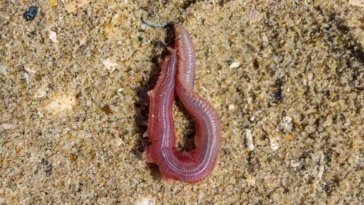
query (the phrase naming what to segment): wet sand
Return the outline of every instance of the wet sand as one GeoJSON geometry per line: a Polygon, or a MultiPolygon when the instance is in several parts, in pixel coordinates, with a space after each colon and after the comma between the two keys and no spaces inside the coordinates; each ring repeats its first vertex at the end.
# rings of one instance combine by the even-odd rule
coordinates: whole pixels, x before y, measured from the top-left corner
{"type": "MultiPolygon", "coordinates": [[[[351,5],[345,1],[336,2],[288,1],[131,1],[100,1],[71,3],[59,0],[25,1],[0,1],[0,204],[362,204],[364,192],[364,65],[364,28],[363,7],[351,5]],[[144,136],[148,118],[148,109],[145,97],[147,91],[153,88],[159,72],[159,64],[163,50],[171,43],[169,28],[152,28],[142,23],[141,17],[157,23],[170,19],[182,24],[190,33],[196,50],[197,66],[195,90],[215,107],[222,120],[222,148],[217,166],[209,178],[200,183],[192,185],[174,181],[163,182],[156,166],[146,163],[143,154],[149,142],[144,136]],[[26,20],[22,15],[31,6],[38,6],[37,13],[33,20],[26,20]]],[[[176,132],[180,138],[178,147],[189,150],[193,147],[194,124],[179,102],[174,108],[176,132]]]]}

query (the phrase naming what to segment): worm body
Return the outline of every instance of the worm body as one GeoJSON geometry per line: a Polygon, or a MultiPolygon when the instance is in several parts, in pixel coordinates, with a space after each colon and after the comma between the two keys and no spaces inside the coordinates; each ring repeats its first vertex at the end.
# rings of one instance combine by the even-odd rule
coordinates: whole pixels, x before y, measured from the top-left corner
{"type": "Polygon", "coordinates": [[[161,66],[161,73],[155,86],[149,93],[150,101],[148,127],[147,134],[151,141],[151,145],[148,147],[146,157],[148,161],[157,164],[164,180],[173,179],[183,181],[189,183],[196,183],[206,178],[212,171],[217,161],[221,143],[221,126],[220,121],[216,112],[209,102],[197,95],[194,91],[194,82],[196,63],[195,51],[188,33],[182,26],[178,24],[174,26],[176,38],[175,44],[176,50],[169,49],[170,53],[164,60],[161,66]],[[172,114],[172,108],[174,93],[176,93],[187,111],[194,118],[196,125],[196,134],[194,139],[195,145],[195,149],[188,152],[179,151],[176,147],[176,139],[172,114]]]}

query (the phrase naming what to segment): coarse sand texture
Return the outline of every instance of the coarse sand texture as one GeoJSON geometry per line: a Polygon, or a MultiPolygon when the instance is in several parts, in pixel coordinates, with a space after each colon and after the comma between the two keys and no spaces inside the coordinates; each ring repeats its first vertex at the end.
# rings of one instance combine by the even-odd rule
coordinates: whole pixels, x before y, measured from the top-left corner
{"type": "MultiPolygon", "coordinates": [[[[152,1],[148,0],[76,0],[2,0],[0,4],[0,204],[191,204],[252,204],[364,204],[364,10],[364,0],[313,1],[275,0],[169,0],[152,1]],[[196,66],[194,90],[215,109],[221,123],[221,148],[216,166],[208,177],[194,185],[174,180],[164,182],[157,165],[146,161],[146,149],[151,143],[147,135],[149,108],[148,92],[154,88],[161,70],[160,64],[168,53],[167,47],[173,48],[173,26],[155,28],[143,23],[142,19],[155,23],[172,21],[183,26],[190,34],[196,54],[196,66]]],[[[190,151],[195,148],[196,123],[176,95],[172,109],[178,150],[190,151]]]]}

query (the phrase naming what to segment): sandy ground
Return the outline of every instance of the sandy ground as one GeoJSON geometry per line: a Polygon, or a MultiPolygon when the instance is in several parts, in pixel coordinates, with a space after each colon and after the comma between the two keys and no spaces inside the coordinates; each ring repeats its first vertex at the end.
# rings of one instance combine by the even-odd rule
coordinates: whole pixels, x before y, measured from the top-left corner
{"type": "MultiPolygon", "coordinates": [[[[104,0],[89,2],[82,0],[75,2],[48,0],[35,1],[5,0],[0,3],[0,204],[364,204],[364,67],[363,38],[364,28],[363,7],[351,5],[346,1],[268,1],[237,0],[227,1],[158,1],[104,0]],[[218,164],[210,177],[199,184],[191,185],[179,182],[163,182],[156,166],[145,162],[143,153],[149,141],[143,137],[148,117],[145,93],[153,87],[159,72],[159,61],[166,42],[170,42],[167,28],[152,28],[142,24],[141,17],[158,23],[171,19],[184,25],[191,35],[197,53],[196,91],[211,102],[220,115],[223,126],[223,144],[218,164]],[[38,12],[33,20],[26,21],[22,15],[31,5],[39,7],[38,12]]],[[[181,138],[178,146],[186,150],[192,145],[194,130],[193,122],[178,104],[174,109],[177,135],[181,138]]]]}

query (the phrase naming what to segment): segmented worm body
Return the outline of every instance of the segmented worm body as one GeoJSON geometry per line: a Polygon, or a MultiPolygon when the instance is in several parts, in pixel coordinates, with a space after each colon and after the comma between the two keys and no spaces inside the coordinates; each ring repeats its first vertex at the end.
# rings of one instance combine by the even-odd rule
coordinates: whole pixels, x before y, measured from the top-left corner
{"type": "Polygon", "coordinates": [[[174,27],[176,37],[175,44],[176,50],[169,49],[170,54],[165,58],[161,65],[161,73],[153,90],[148,92],[150,100],[148,127],[147,134],[151,141],[151,145],[147,148],[147,161],[157,164],[164,180],[173,179],[183,181],[189,183],[196,183],[206,178],[210,174],[217,162],[221,141],[221,126],[220,121],[216,112],[209,102],[197,95],[194,91],[194,83],[196,63],[195,62],[195,53],[192,42],[188,33],[181,25],[175,24],[174,27]],[[176,93],[187,111],[193,118],[196,124],[196,134],[194,139],[195,145],[195,149],[189,152],[179,151],[176,146],[176,136],[174,130],[174,124],[172,114],[172,108],[174,93],[176,93]]]}

